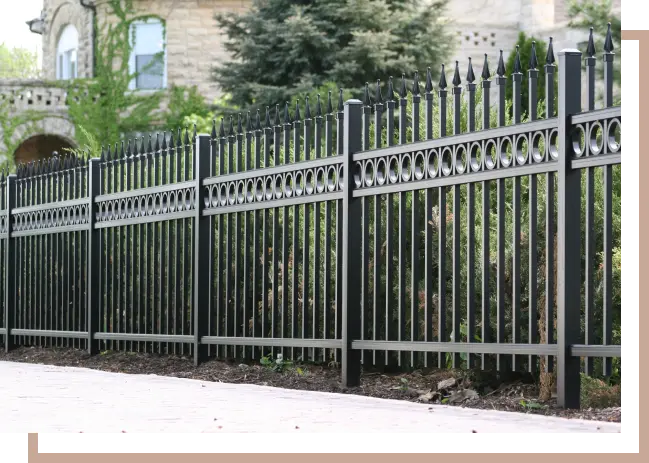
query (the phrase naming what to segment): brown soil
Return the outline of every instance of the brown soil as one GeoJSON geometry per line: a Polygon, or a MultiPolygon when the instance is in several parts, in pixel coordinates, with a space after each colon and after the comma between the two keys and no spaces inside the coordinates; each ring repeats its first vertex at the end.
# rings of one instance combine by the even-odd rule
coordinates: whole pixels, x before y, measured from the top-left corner
{"type": "Polygon", "coordinates": [[[312,365],[290,365],[280,371],[255,363],[245,363],[211,360],[195,368],[189,358],[138,353],[108,352],[92,357],[80,350],[53,348],[21,347],[7,353],[0,352],[0,361],[8,361],[88,368],[105,371],[135,374],[149,374],[218,382],[253,384],[293,389],[352,394],[433,404],[438,403],[471,408],[530,413],[580,419],[614,422],[621,422],[621,407],[593,409],[565,410],[557,407],[555,399],[540,402],[538,386],[531,377],[519,375],[497,376],[480,371],[420,370],[408,373],[392,374],[377,372],[364,372],[360,387],[346,388],[341,385],[339,369],[326,366],[312,365]],[[451,403],[464,389],[477,392],[479,396],[451,403]],[[438,382],[454,378],[456,384],[438,390],[438,382]]]}

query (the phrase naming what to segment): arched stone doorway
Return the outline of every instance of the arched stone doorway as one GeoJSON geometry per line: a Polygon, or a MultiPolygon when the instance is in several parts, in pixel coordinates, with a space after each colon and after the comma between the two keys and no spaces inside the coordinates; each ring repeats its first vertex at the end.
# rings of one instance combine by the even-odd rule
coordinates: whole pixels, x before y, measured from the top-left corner
{"type": "Polygon", "coordinates": [[[74,148],[73,144],[61,136],[48,134],[48,135],[41,134],[33,136],[27,139],[20,144],[14,153],[14,160],[16,164],[27,163],[41,159],[45,159],[51,157],[53,152],[56,152],[60,155],[64,154],[66,150],[74,148]]]}

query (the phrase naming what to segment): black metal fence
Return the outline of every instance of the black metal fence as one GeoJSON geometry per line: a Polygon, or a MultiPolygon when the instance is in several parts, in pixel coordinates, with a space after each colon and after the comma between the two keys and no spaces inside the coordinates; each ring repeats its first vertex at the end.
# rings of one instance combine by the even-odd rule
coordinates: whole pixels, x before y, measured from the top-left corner
{"type": "Polygon", "coordinates": [[[608,39],[604,56],[604,108],[595,110],[595,56],[585,58],[589,107],[581,109],[582,59],[578,50],[561,51],[557,70],[551,45],[542,72],[533,56],[526,75],[530,98],[524,115],[520,96],[524,79],[519,60],[508,80],[501,58],[495,78],[498,97],[492,114],[490,96],[492,80],[487,65],[478,89],[470,62],[464,90],[457,67],[449,96],[444,73],[435,92],[429,70],[421,88],[417,74],[409,92],[404,78],[397,92],[390,78],[384,100],[380,83],[360,100],[338,101],[308,102],[291,115],[288,107],[215,124],[211,135],[165,134],[107,149],[99,159],[54,158],[45,163],[18,166],[17,174],[1,179],[0,244],[2,277],[0,327],[6,349],[16,345],[73,346],[93,352],[109,349],[192,355],[197,363],[210,356],[254,358],[278,354],[305,361],[341,362],[344,384],[358,385],[362,366],[476,367],[536,371],[557,368],[559,404],[579,406],[580,371],[593,372],[595,357],[602,358],[603,373],[610,374],[611,358],[621,356],[621,346],[611,344],[614,316],[612,267],[613,175],[621,160],[621,110],[613,106],[612,47],[608,39]],[[546,73],[545,113],[538,113],[537,80],[540,72],[546,73]],[[513,85],[512,124],[508,125],[504,86],[513,85]],[[462,90],[469,105],[462,120],[462,90]],[[559,76],[555,109],[555,75],[559,76]]]}

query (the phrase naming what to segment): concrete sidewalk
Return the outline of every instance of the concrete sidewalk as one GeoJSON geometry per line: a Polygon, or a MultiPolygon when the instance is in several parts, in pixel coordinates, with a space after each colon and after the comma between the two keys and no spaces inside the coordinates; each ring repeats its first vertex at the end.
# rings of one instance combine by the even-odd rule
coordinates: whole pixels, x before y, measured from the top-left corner
{"type": "Polygon", "coordinates": [[[218,383],[155,376],[118,374],[78,368],[69,368],[41,365],[0,362],[0,432],[310,432],[515,432],[619,432],[621,424],[583,421],[523,414],[428,405],[348,395],[290,390],[259,386],[218,383]]]}

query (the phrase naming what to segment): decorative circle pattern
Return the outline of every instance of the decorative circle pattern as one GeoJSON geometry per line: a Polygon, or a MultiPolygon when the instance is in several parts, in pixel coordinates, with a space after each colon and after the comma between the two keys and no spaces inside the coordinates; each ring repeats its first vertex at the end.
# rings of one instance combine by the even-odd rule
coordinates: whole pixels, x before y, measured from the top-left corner
{"type": "MultiPolygon", "coordinates": [[[[126,198],[105,200],[97,203],[96,219],[99,223],[141,217],[160,216],[180,211],[194,210],[196,206],[193,188],[186,188],[178,190],[159,193],[144,194],[126,198]]],[[[240,201],[244,193],[238,184],[232,186],[232,190],[226,192],[225,188],[219,189],[203,188],[204,195],[203,200],[206,207],[214,207],[220,203],[231,201],[240,201]]],[[[77,212],[78,206],[72,213],[83,217],[85,212],[77,212]]]]}
{"type": "MultiPolygon", "coordinates": [[[[303,169],[252,178],[247,180],[237,180],[225,181],[205,186],[203,192],[207,209],[214,209],[241,204],[251,204],[307,196],[315,196],[342,191],[343,186],[342,163],[303,169]],[[227,200],[222,199],[227,191],[227,200]]],[[[367,166],[363,163],[354,163],[355,172],[353,178],[356,186],[375,183],[380,175],[385,176],[385,171],[374,170],[374,164],[367,166]]]]}
{"type": "Polygon", "coordinates": [[[501,169],[538,162],[550,161],[556,159],[551,153],[553,148],[557,154],[557,129],[548,129],[540,131],[519,133],[514,135],[453,144],[433,148],[353,161],[355,189],[363,189],[399,183],[407,183],[443,177],[472,174],[495,169],[501,169]]]}
{"type": "Polygon", "coordinates": [[[617,117],[612,118],[594,120],[574,125],[571,130],[571,153],[576,158],[612,154],[619,153],[621,146],[620,134],[621,128],[621,120],[617,117]]]}
{"type": "MultiPolygon", "coordinates": [[[[68,206],[25,212],[17,212],[12,214],[13,226],[13,230],[17,232],[36,230],[53,229],[61,227],[90,224],[89,207],[86,203],[81,205],[68,206]]],[[[0,217],[0,232],[6,232],[6,216],[0,217]]],[[[121,212],[116,213],[121,214],[121,212]]]]}

